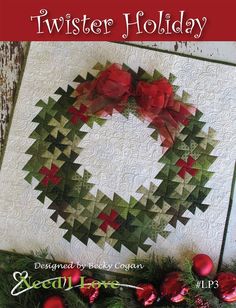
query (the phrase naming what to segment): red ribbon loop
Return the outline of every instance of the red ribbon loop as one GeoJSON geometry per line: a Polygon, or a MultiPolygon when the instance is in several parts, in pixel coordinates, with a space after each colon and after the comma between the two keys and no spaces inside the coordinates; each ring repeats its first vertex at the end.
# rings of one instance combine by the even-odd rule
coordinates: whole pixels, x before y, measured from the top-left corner
{"type": "MultiPolygon", "coordinates": [[[[135,87],[135,91],[132,91],[132,81],[134,85],[137,80],[133,80],[130,73],[117,64],[111,64],[108,68],[101,72],[96,79],[82,83],[77,88],[77,100],[74,108],[78,108],[78,113],[73,115],[72,120],[74,123],[79,118],[86,123],[86,118],[93,114],[105,116],[112,115],[114,109],[121,113],[128,104],[128,99],[131,95],[135,97],[138,106],[137,110],[141,117],[149,121],[158,131],[162,140],[162,146],[168,149],[172,146],[174,142],[181,125],[187,126],[191,115],[195,112],[195,108],[180,101],[174,98],[173,86],[165,77],[151,82],[139,81],[135,87]],[[81,105],[86,106],[86,114],[81,115],[81,105]]],[[[69,112],[73,113],[71,109],[69,112]]]]}

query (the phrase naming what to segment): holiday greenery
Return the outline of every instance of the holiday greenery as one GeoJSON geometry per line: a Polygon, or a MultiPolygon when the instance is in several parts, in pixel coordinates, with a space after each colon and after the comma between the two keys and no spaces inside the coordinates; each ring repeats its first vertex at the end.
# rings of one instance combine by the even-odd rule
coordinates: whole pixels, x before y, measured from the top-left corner
{"type": "Polygon", "coordinates": [[[50,308],[54,307],[61,308],[67,307],[71,308],[96,307],[112,308],[145,307],[169,307],[204,308],[211,307],[215,308],[236,307],[235,289],[236,291],[236,269],[235,262],[225,267],[223,271],[212,278],[214,280],[218,278],[218,287],[208,283],[212,281],[208,276],[200,277],[198,273],[202,271],[208,265],[207,261],[209,257],[205,255],[198,255],[202,262],[198,268],[194,266],[194,260],[185,260],[184,265],[180,267],[174,259],[161,257],[153,255],[146,259],[137,259],[133,260],[134,264],[142,264],[144,268],[137,267],[127,274],[111,273],[97,270],[91,271],[88,269],[81,271],[77,268],[66,270],[59,269],[62,264],[57,263],[45,250],[31,255],[20,255],[15,253],[3,252],[0,253],[0,308],[50,308]],[[67,283],[61,288],[54,288],[50,287],[46,288],[33,288],[16,296],[12,295],[22,291],[27,285],[25,282],[23,287],[18,286],[11,295],[11,292],[19,281],[20,274],[23,274],[26,270],[28,274],[27,282],[32,284],[35,281],[43,281],[59,277],[63,277],[67,283]],[[35,268],[35,263],[46,264],[53,264],[58,265],[57,269],[53,271],[49,269],[35,268]],[[98,287],[99,282],[111,281],[116,280],[118,284],[116,288],[102,286],[98,287]],[[137,289],[125,287],[128,284],[138,288],[137,289]],[[211,287],[204,288],[198,284],[208,285],[211,287]],[[71,280],[72,288],[68,289],[71,280]],[[80,281],[80,287],[76,287],[79,281],[80,281]],[[86,285],[94,282],[94,285],[86,285]],[[83,287],[81,282],[83,279],[83,287]]]}

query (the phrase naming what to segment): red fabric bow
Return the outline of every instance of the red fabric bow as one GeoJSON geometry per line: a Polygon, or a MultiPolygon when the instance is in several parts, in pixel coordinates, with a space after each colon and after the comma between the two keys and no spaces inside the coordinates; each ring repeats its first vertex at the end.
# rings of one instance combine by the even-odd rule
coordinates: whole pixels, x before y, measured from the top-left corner
{"type": "MultiPolygon", "coordinates": [[[[83,113],[83,117],[89,116],[93,114],[105,116],[112,113],[115,108],[119,113],[124,110],[128,102],[128,98],[132,95],[135,97],[138,105],[138,111],[141,117],[148,120],[158,131],[162,140],[162,146],[168,149],[173,145],[176,135],[179,130],[181,124],[185,126],[189,125],[189,117],[195,112],[195,108],[180,101],[174,99],[174,93],[173,88],[167,79],[163,78],[151,82],[139,81],[134,92],[131,91],[132,79],[130,73],[117,64],[113,64],[100,73],[96,79],[82,83],[77,88],[77,100],[75,106],[79,112],[82,105],[86,105],[86,115],[83,113]]],[[[83,121],[84,121],[79,114],[75,116],[83,121]]]]}
{"type": "Polygon", "coordinates": [[[77,100],[76,107],[78,107],[82,104],[86,105],[88,109],[88,113],[99,115],[105,115],[112,114],[114,107],[117,111],[122,112],[126,105],[131,92],[131,74],[125,70],[123,70],[122,66],[117,64],[113,64],[105,70],[100,73],[96,79],[82,83],[78,86],[76,90],[78,94],[77,100]]]}
{"type": "Polygon", "coordinates": [[[173,144],[177,133],[181,124],[185,126],[189,125],[189,118],[195,109],[191,106],[179,101],[174,99],[174,93],[172,85],[168,81],[167,79],[163,78],[162,79],[154,81],[150,83],[140,81],[137,86],[136,95],[137,102],[139,106],[139,112],[143,118],[148,120],[157,128],[160,135],[163,141],[162,145],[167,148],[171,147],[173,144]]]}

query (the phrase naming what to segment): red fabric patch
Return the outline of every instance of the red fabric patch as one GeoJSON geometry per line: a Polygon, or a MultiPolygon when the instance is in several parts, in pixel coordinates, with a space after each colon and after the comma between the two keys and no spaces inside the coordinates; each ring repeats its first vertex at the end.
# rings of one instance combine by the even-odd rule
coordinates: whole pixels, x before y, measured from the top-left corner
{"type": "Polygon", "coordinates": [[[59,169],[56,165],[52,164],[51,169],[49,169],[46,167],[42,167],[39,172],[46,176],[41,180],[42,185],[47,186],[49,185],[49,181],[50,182],[55,185],[59,184],[59,183],[61,180],[61,178],[57,176],[56,175],[59,169]]]}
{"type": "Polygon", "coordinates": [[[185,175],[187,171],[190,175],[195,176],[197,174],[198,170],[199,169],[192,168],[193,165],[196,161],[190,155],[187,160],[187,162],[181,159],[178,160],[176,164],[178,167],[182,167],[181,168],[178,173],[178,174],[181,178],[185,178],[185,175]]]}
{"type": "Polygon", "coordinates": [[[86,123],[89,119],[89,117],[88,116],[84,114],[87,110],[87,107],[85,105],[81,104],[79,109],[76,108],[72,106],[73,107],[69,107],[68,112],[72,115],[71,120],[72,124],[76,125],[79,119],[84,122],[86,123]]]}
{"type": "Polygon", "coordinates": [[[118,213],[114,210],[112,210],[110,214],[111,215],[108,215],[104,213],[100,213],[98,216],[99,220],[100,219],[105,221],[100,225],[100,227],[104,232],[108,232],[107,231],[108,226],[110,226],[114,229],[117,230],[120,226],[120,224],[115,221],[118,216],[118,213]]]}

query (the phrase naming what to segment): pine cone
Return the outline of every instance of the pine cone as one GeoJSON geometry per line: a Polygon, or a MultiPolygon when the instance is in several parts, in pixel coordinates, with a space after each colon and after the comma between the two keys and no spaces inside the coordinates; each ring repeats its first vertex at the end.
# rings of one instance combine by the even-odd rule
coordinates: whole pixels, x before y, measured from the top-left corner
{"type": "Polygon", "coordinates": [[[210,308],[210,306],[208,302],[209,301],[203,300],[200,296],[196,296],[195,299],[195,307],[198,308],[210,308]]]}

